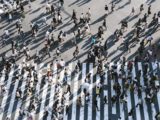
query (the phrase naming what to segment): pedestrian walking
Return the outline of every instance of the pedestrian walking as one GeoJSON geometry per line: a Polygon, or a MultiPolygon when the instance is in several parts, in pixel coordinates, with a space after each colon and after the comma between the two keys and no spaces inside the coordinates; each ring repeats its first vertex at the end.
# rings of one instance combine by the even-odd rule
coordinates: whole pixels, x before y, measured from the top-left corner
{"type": "Polygon", "coordinates": [[[8,14],[9,18],[9,23],[13,22],[12,21],[12,16],[11,12],[8,14]]]}
{"type": "Polygon", "coordinates": [[[107,100],[107,96],[105,94],[103,101],[104,99],[104,104],[108,104],[107,100]]]}
{"type": "Polygon", "coordinates": [[[144,9],[144,5],[142,3],[140,6],[140,12],[141,14],[144,9]]]}
{"type": "Polygon", "coordinates": [[[24,12],[24,6],[21,2],[20,4],[20,8],[21,12],[24,12]]]}
{"type": "Polygon", "coordinates": [[[69,112],[69,106],[67,104],[66,109],[66,116],[69,112]]]}
{"type": "Polygon", "coordinates": [[[151,13],[151,5],[149,5],[148,10],[148,17],[151,13]]]}
{"type": "Polygon", "coordinates": [[[64,4],[64,0],[59,0],[61,5],[62,8],[64,4]]]}
{"type": "Polygon", "coordinates": [[[58,24],[60,24],[62,23],[62,18],[61,14],[58,14],[58,22],[57,20],[58,24]]]}
{"type": "Polygon", "coordinates": [[[43,24],[47,25],[47,18],[44,16],[42,19],[42,26],[43,24]]]}
{"type": "Polygon", "coordinates": [[[97,100],[95,100],[94,102],[95,108],[96,106],[97,111],[100,111],[98,107],[97,100]]]}
{"type": "Polygon", "coordinates": [[[73,10],[71,20],[73,20],[77,19],[76,12],[73,8],[73,10]]]}
{"type": "Polygon", "coordinates": [[[98,86],[96,86],[96,96],[99,96],[100,98],[100,87],[98,86]]]}
{"type": "Polygon", "coordinates": [[[84,18],[84,14],[82,13],[81,12],[80,20],[80,24],[84,24],[85,22],[84,18]]]}
{"type": "Polygon", "coordinates": [[[81,96],[79,96],[77,100],[77,105],[80,107],[84,107],[82,105],[81,96]]]}
{"type": "Polygon", "coordinates": [[[53,4],[51,4],[51,15],[55,16],[55,8],[53,4]]]}
{"type": "Polygon", "coordinates": [[[104,30],[107,30],[106,19],[104,19],[102,24],[104,28],[104,30]]]}
{"type": "Polygon", "coordinates": [[[124,43],[126,50],[126,51],[130,53],[131,51],[131,50],[129,46],[129,41],[127,40],[126,39],[124,43]]]}
{"type": "Polygon", "coordinates": [[[86,14],[86,21],[88,24],[91,20],[91,11],[89,7],[88,10],[86,14]]]}
{"type": "Polygon", "coordinates": [[[49,45],[46,45],[46,51],[50,59],[51,56],[50,53],[50,49],[49,45]]]}
{"type": "Polygon", "coordinates": [[[57,47],[56,52],[57,57],[59,57],[61,52],[60,51],[59,47],[58,49],[57,47]]]}
{"type": "Polygon", "coordinates": [[[114,12],[115,6],[114,2],[112,2],[111,5],[111,12],[114,12]]]}
{"type": "Polygon", "coordinates": [[[79,49],[77,45],[76,48],[74,52],[73,53],[74,58],[76,58],[76,60],[79,53],[79,49]]]}
{"type": "Polygon", "coordinates": [[[148,37],[147,35],[145,46],[149,43],[149,45],[151,45],[153,38],[150,34],[148,37]]]}
{"type": "Polygon", "coordinates": [[[131,12],[130,16],[134,16],[135,12],[135,8],[133,6],[131,12]]]}
{"type": "Polygon", "coordinates": [[[50,6],[49,2],[46,2],[46,6],[45,4],[46,9],[46,13],[50,12],[50,10],[51,6],[50,6]]]}
{"type": "Polygon", "coordinates": [[[157,119],[155,120],[160,120],[160,112],[158,112],[155,117],[157,119]]]}
{"type": "Polygon", "coordinates": [[[107,14],[108,16],[109,10],[109,9],[108,5],[105,5],[106,16],[107,14]]]}
{"type": "Polygon", "coordinates": [[[131,118],[133,116],[134,108],[130,108],[132,109],[128,112],[128,116],[130,120],[130,116],[131,118]]]}

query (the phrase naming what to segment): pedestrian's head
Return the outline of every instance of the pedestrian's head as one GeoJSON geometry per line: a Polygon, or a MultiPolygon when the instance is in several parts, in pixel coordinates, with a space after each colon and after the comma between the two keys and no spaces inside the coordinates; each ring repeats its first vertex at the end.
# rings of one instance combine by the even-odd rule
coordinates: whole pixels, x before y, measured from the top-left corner
{"type": "Polygon", "coordinates": [[[76,48],[78,48],[78,45],[76,45],[76,48]]]}
{"type": "Polygon", "coordinates": [[[61,34],[64,32],[61,30],[60,33],[61,34]]]}

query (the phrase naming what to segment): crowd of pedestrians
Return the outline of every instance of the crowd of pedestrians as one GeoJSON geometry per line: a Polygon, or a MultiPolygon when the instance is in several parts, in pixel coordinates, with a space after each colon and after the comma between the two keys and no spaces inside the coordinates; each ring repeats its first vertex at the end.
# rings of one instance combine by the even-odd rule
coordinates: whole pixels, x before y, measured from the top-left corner
{"type": "MultiPolygon", "coordinates": [[[[103,19],[102,24],[98,27],[97,34],[93,36],[91,28],[92,14],[94,14],[89,7],[86,12],[82,13],[78,16],[76,11],[74,8],[69,21],[74,24],[71,34],[73,35],[72,44],[74,48],[72,60],[77,62],[73,71],[67,66],[64,59],[62,59],[62,51],[59,46],[65,41],[67,41],[67,33],[61,29],[57,36],[54,34],[54,30],[63,23],[63,19],[62,12],[66,1],[62,0],[58,0],[58,6],[53,4],[48,0],[45,4],[45,8],[46,10],[41,20],[34,22],[30,21],[30,34],[32,39],[36,40],[42,26],[50,26],[45,32],[43,47],[43,52],[37,50],[35,55],[31,57],[31,51],[24,41],[21,45],[19,40],[11,39],[11,49],[12,53],[10,57],[6,54],[2,56],[2,66],[1,77],[5,72],[5,77],[9,78],[11,70],[17,68],[17,70],[14,74],[14,80],[11,82],[14,84],[18,81],[26,81],[26,94],[23,89],[17,87],[15,96],[17,101],[26,101],[31,98],[31,101],[28,105],[24,107],[23,102],[20,107],[19,114],[21,117],[26,116],[31,120],[32,120],[34,115],[43,98],[36,90],[37,86],[42,84],[42,86],[54,86],[55,92],[53,96],[54,100],[52,106],[44,106],[44,117],[48,118],[49,114],[53,119],[63,120],[64,112],[66,115],[70,113],[70,100],[72,93],[70,80],[72,74],[80,74],[82,71],[82,63],[79,56],[81,49],[79,46],[78,41],[88,38],[89,42],[89,50],[87,53],[87,62],[92,63],[96,69],[96,73],[100,78],[99,82],[97,79],[95,87],[95,96],[93,96],[93,101],[96,111],[100,111],[99,105],[99,100],[103,91],[103,87],[106,80],[105,75],[108,74],[110,80],[115,81],[112,87],[115,94],[111,98],[111,106],[113,107],[119,101],[125,107],[122,109],[126,110],[127,99],[129,91],[138,96],[140,96],[139,102],[133,107],[127,111],[128,115],[126,119],[129,117],[135,117],[134,112],[141,107],[144,101],[152,105],[155,103],[155,99],[160,89],[158,69],[157,54],[160,44],[156,45],[152,45],[154,38],[150,29],[155,30],[159,29],[160,23],[160,12],[152,13],[152,5],[148,5],[147,11],[144,10],[144,3],[139,6],[138,14],[143,14],[143,17],[138,19],[136,23],[132,28],[130,37],[124,35],[128,28],[130,21],[122,19],[120,28],[117,28],[113,34],[114,38],[111,40],[114,42],[121,41],[124,46],[124,51],[130,53],[132,48],[133,44],[139,45],[136,56],[133,60],[127,61],[126,57],[120,58],[118,62],[108,62],[108,45],[107,40],[103,46],[103,44],[105,31],[106,33],[108,29],[106,22],[108,14],[109,15],[116,11],[116,4],[114,1],[109,5],[104,5],[105,15],[103,19]],[[57,41],[58,43],[55,51],[56,59],[47,66],[47,71],[41,76],[43,81],[39,81],[39,72],[36,65],[42,62],[44,56],[52,57],[51,51],[51,47],[56,44],[57,41]],[[20,56],[24,58],[22,64],[16,63],[20,56]],[[155,68],[149,68],[149,63],[154,60],[155,68]],[[141,69],[137,67],[139,61],[143,62],[143,66],[141,69]],[[47,20],[46,14],[50,14],[51,18],[50,24],[47,20]],[[134,67],[138,69],[138,73],[133,75],[134,67]],[[61,71],[64,71],[62,81],[61,78],[61,71]],[[143,93],[145,94],[145,98],[141,98],[143,93]],[[123,81],[121,85],[119,80],[123,81]],[[150,17],[152,20],[149,24],[150,17]],[[54,80],[56,75],[56,83],[54,80]],[[144,79],[145,83],[141,83],[144,79]]],[[[16,13],[21,15],[16,21],[17,36],[21,39],[25,39],[25,32],[23,28],[22,22],[25,17],[25,13],[24,2],[27,2],[30,10],[32,9],[32,1],[28,0],[24,1],[18,0],[7,2],[5,0],[1,0],[3,7],[4,14],[1,17],[2,20],[4,16],[8,21],[10,25],[13,21],[13,17],[16,13]]],[[[84,98],[88,105],[91,101],[91,91],[88,86],[92,85],[91,78],[92,74],[88,72],[85,76],[84,84],[82,84],[80,96],[77,97],[76,101],[78,108],[84,107],[84,98]]],[[[5,30],[1,40],[5,47],[11,36],[9,30],[5,30]]],[[[3,97],[9,93],[6,84],[1,81],[0,90],[0,95],[3,97]]],[[[136,8],[132,7],[129,17],[131,18],[135,16],[136,8]]],[[[109,104],[108,95],[103,97],[104,104],[109,104]]],[[[0,113],[5,112],[2,104],[0,107],[0,113]]],[[[160,113],[156,113],[155,118],[159,120],[160,113]]],[[[13,118],[7,117],[6,120],[10,120],[13,118]]],[[[121,119],[121,114],[118,118],[121,119]]]]}

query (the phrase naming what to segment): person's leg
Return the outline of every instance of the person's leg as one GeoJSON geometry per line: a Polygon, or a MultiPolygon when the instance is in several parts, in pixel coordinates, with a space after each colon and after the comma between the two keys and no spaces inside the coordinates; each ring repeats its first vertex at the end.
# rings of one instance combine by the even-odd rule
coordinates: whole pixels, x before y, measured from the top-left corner
{"type": "Polygon", "coordinates": [[[131,52],[131,48],[129,47],[128,46],[129,52],[130,53],[131,52]]]}
{"type": "Polygon", "coordinates": [[[49,57],[51,57],[50,52],[48,53],[49,55],[49,57]]]}
{"type": "Polygon", "coordinates": [[[97,111],[99,111],[98,106],[97,104],[96,107],[97,111]]]}
{"type": "Polygon", "coordinates": [[[151,39],[149,42],[150,46],[151,46],[151,39]]]}

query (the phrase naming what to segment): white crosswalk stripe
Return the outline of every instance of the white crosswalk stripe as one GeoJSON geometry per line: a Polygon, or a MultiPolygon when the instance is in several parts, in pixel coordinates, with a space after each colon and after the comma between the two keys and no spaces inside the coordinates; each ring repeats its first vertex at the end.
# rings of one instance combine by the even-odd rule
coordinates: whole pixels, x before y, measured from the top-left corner
{"type": "MultiPolygon", "coordinates": [[[[4,83],[6,71],[5,67],[2,71],[2,77],[1,75],[0,85],[3,85],[4,83]]],[[[0,88],[1,92],[0,90],[0,94],[2,94],[2,90],[0,88]]]]}
{"type": "MultiPolygon", "coordinates": [[[[122,104],[120,100],[120,116],[122,120],[125,119],[124,112],[123,102],[122,104]]],[[[121,65],[119,63],[117,67],[118,69],[118,75],[120,75],[121,74],[120,69],[121,65]]],[[[118,80],[121,86],[123,86],[122,81],[122,79],[120,77],[118,80]]]]}
{"type": "MultiPolygon", "coordinates": [[[[145,92],[143,90],[142,92],[143,105],[144,109],[144,116],[145,120],[149,120],[149,114],[147,114],[148,108],[145,100],[144,100],[146,96],[145,92]]],[[[140,63],[138,63],[138,69],[141,70],[140,84],[144,87],[145,86],[143,76],[142,64],[140,63]]]]}
{"type": "MultiPolygon", "coordinates": [[[[137,105],[139,101],[138,94],[138,92],[134,92],[134,95],[135,105],[137,105]]],[[[136,116],[137,120],[139,118],[141,118],[140,113],[140,108],[138,108],[140,107],[136,108],[136,116]]],[[[135,73],[135,71],[136,73],[135,68],[133,64],[132,75],[132,80],[134,80],[136,76],[135,73]]]]}
{"type": "MultiPolygon", "coordinates": [[[[160,109],[160,89],[157,94],[158,104],[158,105],[160,109]]],[[[160,63],[158,63],[159,71],[160,69],[160,63]]],[[[158,77],[159,82],[158,80],[159,83],[158,83],[160,86],[160,79],[158,77]]],[[[159,75],[159,77],[160,77],[160,76],[159,75]]]]}
{"type": "MultiPolygon", "coordinates": [[[[38,81],[36,85],[36,93],[34,95],[37,98],[37,102],[39,102],[40,99],[40,95],[39,94],[40,94],[40,86],[41,86],[41,81],[42,81],[42,73],[40,72],[41,71],[41,67],[38,66],[39,68],[36,69],[37,70],[37,75],[38,75],[37,77],[38,77],[38,81]]],[[[32,113],[33,116],[32,117],[35,118],[36,116],[34,115],[34,113],[32,113]]],[[[36,65],[37,66],[37,65],[36,65]]],[[[38,105],[37,105],[38,106],[38,105]]]]}
{"type": "MultiPolygon", "coordinates": [[[[12,111],[14,104],[16,95],[16,91],[18,87],[19,81],[19,79],[17,79],[14,85],[14,90],[13,88],[11,99],[8,110],[7,115],[10,119],[12,112],[12,111]]],[[[22,65],[18,65],[20,66],[19,68],[20,72],[22,69],[22,65]]],[[[22,86],[23,86],[23,85],[22,84],[22,86]]]]}
{"type": "Polygon", "coordinates": [[[53,102],[54,104],[54,98],[53,100],[55,93],[55,88],[57,73],[56,75],[57,71],[57,66],[54,64],[53,74],[54,76],[52,81],[53,85],[51,87],[51,91],[50,95],[51,93],[50,98],[49,106],[48,107],[50,111],[50,115],[48,115],[47,120],[51,120],[51,115],[52,117],[51,113],[52,109],[53,102]]]}
{"type": "MultiPolygon", "coordinates": [[[[115,94],[116,94],[114,89],[113,88],[114,82],[116,82],[112,79],[110,80],[111,82],[111,97],[115,96],[115,94]]],[[[114,104],[110,103],[112,104],[112,114],[116,114],[116,104],[112,103],[114,104]]],[[[112,62],[110,65],[110,70],[113,64],[112,62]]]]}
{"type": "MultiPolygon", "coordinates": [[[[132,108],[132,106],[131,106],[131,94],[129,90],[127,90],[127,101],[130,101],[130,102],[127,102],[128,114],[132,108]]],[[[129,71],[127,70],[127,68],[126,68],[126,76],[128,76],[129,73],[128,73],[129,71]]],[[[131,120],[132,119],[130,115],[129,118],[131,120]]],[[[127,67],[127,66],[126,66],[127,67]]]]}
{"type": "MultiPolygon", "coordinates": [[[[82,71],[82,79],[81,84],[82,86],[85,82],[86,70],[86,63],[83,63],[82,68],[83,68],[82,71]]],[[[84,120],[84,107],[83,107],[81,107],[80,110],[80,116],[79,120],[84,120]]],[[[82,105],[84,106],[85,102],[85,96],[83,92],[83,89],[81,89],[81,93],[82,105]]]]}
{"type": "Polygon", "coordinates": [[[46,83],[43,87],[42,96],[42,100],[40,105],[40,109],[39,120],[42,120],[43,119],[43,115],[45,108],[45,101],[47,98],[46,99],[47,94],[48,84],[49,84],[47,78],[45,81],[46,83]]]}
{"type": "Polygon", "coordinates": [[[91,83],[89,87],[90,99],[90,101],[88,105],[89,106],[88,109],[88,120],[92,120],[92,100],[93,96],[92,96],[93,82],[93,64],[90,64],[89,66],[89,70],[91,74],[91,76],[90,80],[91,78],[90,83],[91,83]]]}
{"type": "MultiPolygon", "coordinates": [[[[68,85],[70,85],[71,86],[71,78],[72,76],[71,75],[72,74],[72,64],[69,64],[68,68],[67,68],[67,72],[69,75],[68,81],[67,81],[68,85]]],[[[68,107],[70,106],[69,99],[70,99],[70,94],[69,93],[65,94],[65,106],[68,106],[68,107]]],[[[63,116],[63,120],[67,120],[68,117],[68,114],[66,114],[66,109],[64,110],[64,116],[63,116]]],[[[61,82],[64,82],[62,81],[64,79],[64,69],[61,76],[62,76],[62,79],[61,82]]],[[[66,92],[66,91],[61,91],[62,93],[61,93],[62,94],[63,92],[66,92]]],[[[61,94],[60,96],[62,96],[61,94]]],[[[67,108],[65,107],[65,108],[67,108]]]]}
{"type": "MultiPolygon", "coordinates": [[[[108,107],[108,103],[106,104],[104,104],[104,112],[105,116],[104,114],[104,120],[108,120],[108,110],[109,112],[108,107]]],[[[105,70],[105,75],[104,79],[105,77],[104,84],[104,85],[108,85],[108,70],[106,68],[102,68],[105,70]]],[[[108,95],[108,90],[104,90],[104,98],[106,95],[107,101],[107,103],[109,98],[108,95]]]]}
{"type": "MultiPolygon", "coordinates": [[[[95,74],[95,69],[93,64],[85,63],[82,64],[81,72],[74,74],[73,78],[72,73],[75,67],[74,68],[75,62],[65,67],[67,69],[69,76],[68,74],[67,84],[71,85],[71,93],[74,95],[70,101],[70,93],[65,94],[67,90],[63,88],[63,84],[66,87],[63,83],[65,69],[62,69],[59,74],[59,79],[57,79],[57,69],[56,64],[53,64],[53,76],[51,84],[47,78],[43,87],[41,87],[42,81],[42,74],[40,74],[40,70],[42,67],[37,71],[38,75],[38,81],[35,87],[36,92],[33,96],[36,94],[41,94],[41,100],[38,107],[36,109],[37,114],[33,113],[33,119],[43,120],[45,108],[47,107],[49,111],[49,114],[46,119],[51,120],[53,119],[52,113],[53,115],[53,105],[56,99],[61,100],[64,93],[65,98],[64,106],[69,106],[72,115],[66,114],[66,107],[64,107],[63,113],[63,120],[75,120],[79,117],[79,120],[83,120],[87,117],[87,120],[92,120],[94,115],[96,120],[100,120],[101,119],[105,120],[109,120],[110,112],[115,115],[120,115],[121,119],[124,120],[127,115],[124,109],[123,103],[119,103],[120,113],[117,113],[117,107],[115,103],[110,109],[109,105],[102,102],[102,97],[96,97],[97,101],[98,109],[101,111],[93,110],[94,105],[93,98],[95,97],[93,92],[96,86],[100,81],[100,76],[95,74]],[[83,89],[86,83],[85,82],[85,78],[88,73],[91,73],[90,81],[88,87],[90,101],[86,104],[85,96],[83,92],[83,89]],[[55,85],[60,82],[59,93],[59,97],[57,98],[54,97],[56,92],[55,85]],[[77,108],[77,100],[80,95],[81,97],[83,107],[77,108]],[[77,93],[80,88],[80,94],[77,93]],[[103,109],[103,111],[101,107],[103,103],[103,109]],[[50,93],[48,97],[48,92],[50,93]],[[95,80],[95,83],[92,81],[95,80]],[[77,114],[79,115],[77,118],[77,114]],[[101,113],[103,116],[102,118],[101,113]],[[84,115],[87,114],[87,116],[84,115]],[[87,112],[86,110],[87,107],[87,112]]],[[[2,75],[0,80],[1,84],[5,83],[7,90],[13,90],[7,92],[3,97],[1,103],[0,103],[5,112],[0,114],[0,120],[6,118],[7,115],[9,117],[14,116],[14,120],[20,120],[19,113],[21,107],[27,110],[30,105],[32,97],[27,94],[26,100],[23,99],[26,94],[25,92],[27,87],[26,86],[28,82],[28,73],[26,70],[22,76],[23,76],[20,80],[16,80],[13,87],[13,74],[18,69],[12,68],[9,74],[8,80],[6,80],[5,74],[5,70],[2,71],[2,75]],[[21,89],[22,93],[22,100],[17,100],[15,103],[16,97],[16,89],[21,89]],[[8,107],[5,106],[8,104],[8,107]]],[[[153,120],[154,120],[158,109],[160,108],[160,91],[158,91],[157,95],[157,102],[159,103],[154,103],[150,105],[151,109],[148,108],[148,104],[144,98],[146,97],[146,93],[143,89],[142,94],[142,98],[138,98],[138,92],[136,89],[131,93],[129,89],[127,92],[127,110],[128,108],[127,114],[135,105],[135,115],[134,120],[139,120],[144,117],[145,120],[150,120],[151,115],[153,120]],[[137,105],[141,99],[143,100],[142,104],[143,110],[137,105]],[[134,95],[134,99],[132,100],[132,95],[134,95]],[[132,101],[134,101],[134,105],[133,105],[132,101]],[[143,112],[144,116],[141,113],[143,112]]],[[[114,77],[111,81],[110,79],[111,85],[110,87],[108,83],[110,77],[108,69],[104,69],[105,74],[104,79],[105,77],[104,83],[105,89],[102,89],[103,94],[103,98],[105,95],[108,101],[111,101],[109,94],[113,97],[113,95],[116,95],[115,91],[112,86],[115,84],[114,77]],[[111,93],[108,92],[110,88],[111,93]]],[[[132,76],[132,82],[136,78],[138,70],[141,70],[140,85],[145,86],[145,83],[143,69],[143,64],[139,63],[135,65],[134,64],[131,72],[132,76]]],[[[155,63],[151,63],[150,66],[154,70],[152,74],[155,75],[160,69],[160,63],[158,63],[159,70],[155,68],[155,63]]],[[[116,71],[120,77],[123,72],[121,72],[121,64],[118,62],[116,71]]],[[[121,94],[123,91],[124,86],[123,83],[123,78],[118,77],[118,81],[121,87],[121,94]]],[[[26,115],[21,118],[24,120],[29,117],[26,115]]],[[[125,71],[127,71],[127,63],[125,66],[125,71]]],[[[23,67],[19,66],[20,72],[23,67]]],[[[113,64],[114,63],[110,63],[110,69],[113,64]]],[[[128,76],[129,72],[126,72],[126,76],[128,76]]]]}
{"type": "MultiPolygon", "coordinates": [[[[153,112],[152,116],[153,120],[154,120],[156,115],[156,111],[155,104],[153,103],[151,104],[152,110],[152,114],[153,112]]],[[[152,63],[150,64],[152,64],[153,74],[154,75],[156,75],[157,68],[158,66],[156,62],[152,63]]]]}
{"type": "Polygon", "coordinates": [[[75,76],[74,80],[73,83],[74,81],[73,92],[73,98],[72,111],[72,115],[71,119],[76,119],[76,112],[77,108],[76,110],[77,103],[78,89],[78,84],[79,80],[78,82],[79,73],[78,72],[75,76]]]}
{"type": "MultiPolygon", "coordinates": [[[[98,110],[96,110],[96,120],[99,120],[100,118],[100,97],[98,95],[96,98],[97,102],[98,110]]],[[[100,83],[100,79],[99,75],[96,75],[96,86],[100,83]]]]}
{"type": "MultiPolygon", "coordinates": [[[[24,94],[26,84],[27,76],[27,72],[25,72],[22,78],[23,79],[22,82],[21,91],[22,89],[22,97],[24,94]]],[[[16,108],[14,119],[17,120],[18,120],[20,109],[20,108],[22,104],[22,100],[20,100],[19,102],[18,100],[17,110],[16,108]]]]}
{"type": "MultiPolygon", "coordinates": [[[[29,113],[28,109],[29,109],[31,103],[31,99],[32,95],[30,91],[26,91],[28,92],[24,94],[28,95],[27,96],[26,100],[24,101],[26,101],[24,105],[25,110],[26,108],[27,113],[29,113]]],[[[26,79],[28,81],[26,81],[28,85],[29,80],[29,79],[33,81],[34,81],[33,74],[33,70],[31,73],[31,77],[26,79]]],[[[27,120],[30,114],[28,116],[28,114],[22,119],[27,120]]],[[[29,71],[28,74],[29,76],[29,71]]],[[[33,112],[32,115],[33,117],[33,112]]],[[[30,86],[26,86],[28,87],[30,86]]]]}
{"type": "MultiPolygon", "coordinates": [[[[14,71],[14,67],[12,67],[10,72],[7,84],[7,89],[8,91],[10,87],[12,82],[13,74],[15,70],[14,71]]],[[[5,106],[7,102],[7,98],[9,97],[9,90],[6,94],[5,92],[5,96],[4,96],[2,101],[1,104],[2,108],[5,109],[5,106]]],[[[4,112],[0,114],[0,120],[2,120],[4,112]]],[[[5,111],[5,110],[4,109],[4,111],[5,111]]]]}

